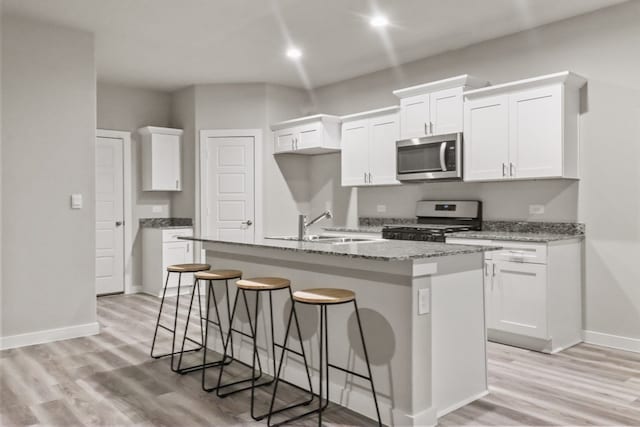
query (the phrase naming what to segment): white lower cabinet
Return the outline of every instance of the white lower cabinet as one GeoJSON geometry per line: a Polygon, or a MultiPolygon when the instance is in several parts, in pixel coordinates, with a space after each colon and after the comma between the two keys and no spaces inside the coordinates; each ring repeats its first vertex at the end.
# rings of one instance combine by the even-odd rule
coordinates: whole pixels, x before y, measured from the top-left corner
{"type": "Polygon", "coordinates": [[[558,241],[546,243],[530,243],[507,241],[494,241],[470,239],[448,238],[446,243],[499,246],[504,249],[486,253],[484,263],[485,308],[488,340],[549,353],[560,351],[582,341],[582,241],[578,239],[558,241]]]}
{"type": "Polygon", "coordinates": [[[546,265],[514,262],[485,260],[485,289],[488,306],[487,328],[543,339],[547,338],[547,324],[546,301],[547,270],[546,265]]]}
{"type": "MultiPolygon", "coordinates": [[[[167,229],[145,228],[143,232],[143,292],[156,296],[162,296],[168,273],[166,268],[171,265],[190,263],[194,263],[193,242],[177,239],[180,237],[193,236],[193,228],[167,229]]],[[[167,295],[176,295],[179,275],[172,273],[167,284],[167,295]]],[[[194,282],[193,274],[183,273],[181,277],[181,290],[188,291],[194,282]]]]}

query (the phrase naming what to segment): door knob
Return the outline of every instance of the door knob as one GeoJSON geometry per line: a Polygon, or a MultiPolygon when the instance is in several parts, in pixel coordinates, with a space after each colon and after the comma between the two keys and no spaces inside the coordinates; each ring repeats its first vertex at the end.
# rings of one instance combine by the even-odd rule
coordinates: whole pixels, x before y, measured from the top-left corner
{"type": "Polygon", "coordinates": [[[116,227],[119,227],[123,225],[125,223],[122,221],[116,221],[115,223],[116,227]]]}
{"type": "Polygon", "coordinates": [[[249,226],[253,225],[252,224],[252,221],[250,220],[246,220],[248,221],[243,221],[242,224],[249,226]]]}

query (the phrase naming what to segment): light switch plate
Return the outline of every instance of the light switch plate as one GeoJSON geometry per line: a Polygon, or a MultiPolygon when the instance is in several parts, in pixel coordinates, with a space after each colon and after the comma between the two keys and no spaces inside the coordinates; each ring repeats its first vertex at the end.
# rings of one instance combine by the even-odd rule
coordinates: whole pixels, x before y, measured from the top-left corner
{"type": "Polygon", "coordinates": [[[534,215],[539,215],[544,214],[545,210],[545,206],[543,205],[529,205],[529,214],[534,215]]]}
{"type": "Polygon", "coordinates": [[[430,289],[428,288],[418,289],[418,315],[422,315],[430,313],[430,289]]]}
{"type": "Polygon", "coordinates": [[[162,213],[162,206],[160,205],[153,205],[152,208],[152,212],[155,213],[162,213]]]}
{"type": "Polygon", "coordinates": [[[83,206],[82,194],[77,194],[77,193],[71,195],[71,208],[74,209],[81,209],[83,206]]]}
{"type": "Polygon", "coordinates": [[[379,206],[378,204],[376,208],[378,213],[385,213],[387,210],[387,206],[383,204],[380,204],[379,206]]]}

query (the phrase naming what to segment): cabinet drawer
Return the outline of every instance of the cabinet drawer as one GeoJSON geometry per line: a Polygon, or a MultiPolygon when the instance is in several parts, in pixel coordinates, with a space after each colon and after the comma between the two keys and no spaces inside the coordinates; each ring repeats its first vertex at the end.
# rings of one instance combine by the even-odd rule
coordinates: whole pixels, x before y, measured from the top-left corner
{"type": "Polygon", "coordinates": [[[162,235],[162,242],[170,242],[181,241],[177,239],[180,237],[193,237],[193,228],[186,228],[184,229],[169,229],[163,230],[162,235]]]}
{"type": "Polygon", "coordinates": [[[491,259],[498,261],[503,261],[521,263],[547,264],[547,244],[512,242],[504,242],[494,241],[493,244],[504,247],[501,250],[492,252],[491,259]]]}

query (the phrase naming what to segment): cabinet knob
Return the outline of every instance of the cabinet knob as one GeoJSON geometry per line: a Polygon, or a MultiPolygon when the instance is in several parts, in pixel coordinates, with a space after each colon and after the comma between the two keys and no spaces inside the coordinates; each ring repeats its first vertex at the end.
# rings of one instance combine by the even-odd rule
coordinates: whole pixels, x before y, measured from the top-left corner
{"type": "Polygon", "coordinates": [[[251,220],[246,220],[248,221],[243,221],[242,224],[244,225],[251,226],[253,224],[251,220]]]}
{"type": "Polygon", "coordinates": [[[124,221],[116,221],[115,224],[116,227],[120,227],[120,226],[124,225],[124,221]]]}

